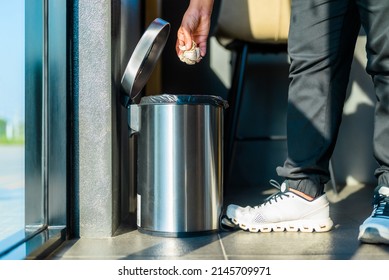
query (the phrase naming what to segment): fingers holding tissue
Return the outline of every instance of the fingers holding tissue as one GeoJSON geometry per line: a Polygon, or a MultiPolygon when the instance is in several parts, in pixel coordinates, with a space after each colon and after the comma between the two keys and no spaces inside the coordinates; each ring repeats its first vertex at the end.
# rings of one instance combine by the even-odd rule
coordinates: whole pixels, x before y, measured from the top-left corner
{"type": "Polygon", "coordinates": [[[182,51],[179,56],[180,60],[185,63],[189,65],[193,65],[201,61],[202,58],[201,55],[200,49],[194,41],[192,41],[192,46],[188,51],[185,45],[180,45],[179,48],[182,51]]]}

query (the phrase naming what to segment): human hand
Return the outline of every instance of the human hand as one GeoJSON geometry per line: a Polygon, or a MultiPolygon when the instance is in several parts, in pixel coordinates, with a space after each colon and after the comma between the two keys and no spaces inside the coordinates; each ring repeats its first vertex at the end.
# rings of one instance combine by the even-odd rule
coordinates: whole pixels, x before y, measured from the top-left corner
{"type": "Polygon", "coordinates": [[[191,0],[190,4],[183,17],[180,28],[179,28],[177,33],[176,50],[177,56],[183,61],[189,64],[193,64],[199,62],[206,54],[206,49],[210,26],[211,17],[213,5],[213,0],[191,0]]]}

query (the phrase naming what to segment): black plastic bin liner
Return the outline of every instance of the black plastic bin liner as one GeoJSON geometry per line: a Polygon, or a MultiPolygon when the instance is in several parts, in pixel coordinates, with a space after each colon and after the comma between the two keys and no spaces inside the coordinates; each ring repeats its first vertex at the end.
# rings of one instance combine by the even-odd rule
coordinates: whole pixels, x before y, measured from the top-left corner
{"type": "Polygon", "coordinates": [[[142,97],[139,105],[165,104],[189,105],[207,105],[220,106],[224,107],[224,109],[228,108],[228,102],[218,96],[210,95],[181,95],[161,94],[163,95],[158,95],[146,96],[142,97]]]}

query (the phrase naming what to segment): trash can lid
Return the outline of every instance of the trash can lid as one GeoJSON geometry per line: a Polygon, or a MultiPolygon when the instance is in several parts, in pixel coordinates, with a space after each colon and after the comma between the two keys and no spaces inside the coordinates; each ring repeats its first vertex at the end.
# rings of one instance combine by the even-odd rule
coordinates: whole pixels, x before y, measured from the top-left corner
{"type": "Polygon", "coordinates": [[[179,95],[163,94],[161,95],[156,95],[146,96],[142,97],[139,105],[167,104],[188,105],[206,105],[221,106],[225,109],[228,108],[228,102],[219,96],[211,95],[179,95]]]}
{"type": "Polygon", "coordinates": [[[121,83],[127,95],[133,100],[136,98],[148,81],[157,62],[166,44],[170,31],[170,24],[162,19],[156,18],[149,26],[137,44],[133,52],[122,77],[121,83]]]}

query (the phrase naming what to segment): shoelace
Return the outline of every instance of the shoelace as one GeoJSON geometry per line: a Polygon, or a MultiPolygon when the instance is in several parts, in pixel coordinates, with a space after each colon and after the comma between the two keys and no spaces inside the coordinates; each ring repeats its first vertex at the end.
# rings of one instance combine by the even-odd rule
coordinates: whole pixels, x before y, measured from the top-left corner
{"type": "Polygon", "coordinates": [[[380,215],[389,216],[389,197],[381,194],[376,194],[374,197],[374,202],[373,200],[374,208],[374,215],[380,215]]]}
{"type": "Polygon", "coordinates": [[[281,189],[281,185],[275,180],[271,179],[269,182],[272,186],[278,189],[279,191],[271,195],[267,198],[265,199],[263,203],[258,206],[253,207],[256,208],[264,206],[268,203],[272,204],[272,202],[277,202],[277,199],[283,199],[284,195],[285,197],[289,197],[289,194],[287,194],[281,189]]]}

